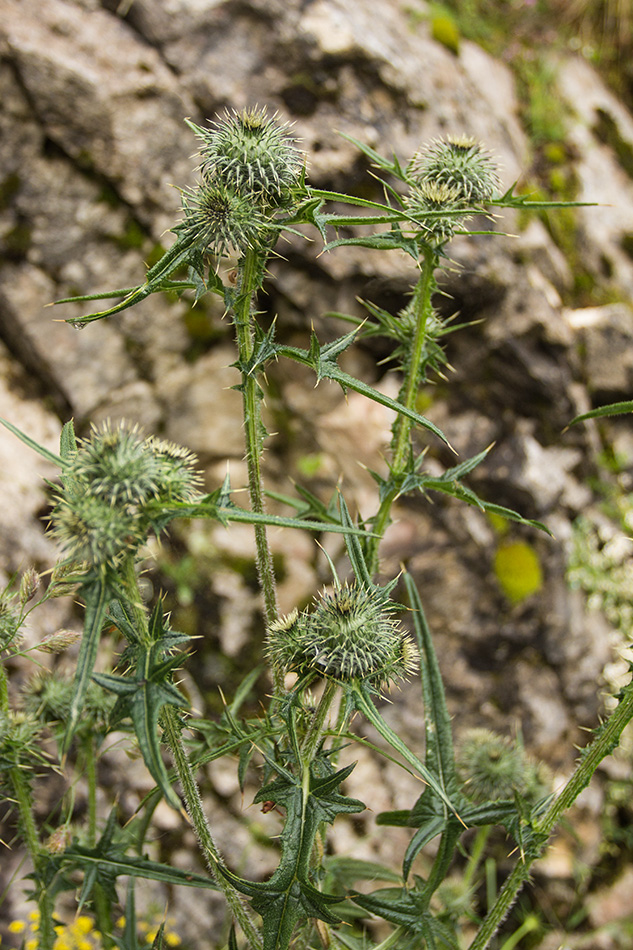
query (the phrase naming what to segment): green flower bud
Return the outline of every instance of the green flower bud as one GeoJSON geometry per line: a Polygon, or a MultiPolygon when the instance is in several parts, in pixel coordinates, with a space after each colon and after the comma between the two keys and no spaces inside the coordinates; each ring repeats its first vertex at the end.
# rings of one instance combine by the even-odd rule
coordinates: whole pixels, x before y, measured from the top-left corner
{"type": "Polygon", "coordinates": [[[84,494],[60,495],[51,516],[52,530],[62,549],[70,560],[92,566],[103,565],[115,566],[126,556],[134,554],[145,540],[146,532],[143,521],[135,511],[113,505],[103,497],[92,495],[87,488],[84,494]]]}
{"type": "Polygon", "coordinates": [[[196,469],[197,459],[195,455],[187,449],[175,443],[150,436],[143,445],[155,460],[157,468],[156,477],[156,494],[161,501],[182,502],[192,500],[197,491],[202,478],[196,469]]]}
{"type": "Polygon", "coordinates": [[[270,224],[249,195],[241,194],[219,181],[203,180],[196,189],[184,190],[182,194],[184,221],[173,230],[193,241],[201,251],[223,256],[232,249],[240,253],[260,245],[270,233],[270,224]]]}
{"type": "Polygon", "coordinates": [[[294,139],[288,133],[288,126],[276,123],[276,116],[270,118],[265,109],[253,108],[240,112],[228,113],[209,130],[190,125],[203,142],[200,151],[202,160],[201,167],[204,178],[220,182],[237,193],[254,197],[265,206],[283,207],[287,202],[294,188],[300,181],[304,163],[304,154],[296,147],[294,139]]]}
{"type": "Polygon", "coordinates": [[[157,495],[157,482],[159,467],[137,427],[129,427],[123,422],[113,428],[107,421],[102,427],[93,426],[89,438],[78,441],[78,451],[63,473],[67,483],[89,486],[90,493],[112,506],[142,505],[157,495]]]}
{"type": "Polygon", "coordinates": [[[407,211],[423,231],[430,244],[437,245],[444,244],[452,238],[456,228],[464,224],[465,216],[459,213],[464,209],[464,201],[458,189],[443,182],[422,181],[412,187],[405,201],[407,211]]]}
{"type": "MultiPolygon", "coordinates": [[[[74,677],[58,672],[43,671],[37,674],[26,683],[23,692],[24,707],[28,714],[41,723],[65,723],[69,715],[75,691],[74,677]]],[[[97,724],[104,724],[116,701],[116,696],[105,691],[94,682],[90,680],[83,706],[80,728],[83,733],[91,733],[97,724]]]]}
{"type": "Polygon", "coordinates": [[[268,637],[268,652],[272,665],[283,674],[290,672],[301,673],[311,669],[323,676],[343,682],[359,679],[365,680],[377,686],[382,686],[409,675],[416,667],[418,653],[415,645],[402,629],[393,614],[397,608],[383,592],[356,585],[336,585],[332,593],[323,593],[314,611],[300,614],[295,611],[286,618],[270,627],[268,637]]]}
{"type": "Polygon", "coordinates": [[[417,184],[426,183],[442,184],[454,189],[462,200],[468,205],[485,203],[492,198],[499,185],[499,181],[496,166],[492,158],[476,140],[468,136],[454,137],[450,136],[445,139],[440,139],[421,149],[415,154],[408,167],[408,174],[417,184]]]}
{"type": "Polygon", "coordinates": [[[525,796],[528,786],[533,786],[533,780],[529,771],[529,762],[521,745],[507,737],[502,736],[483,728],[473,728],[466,733],[461,742],[457,758],[458,771],[463,782],[466,794],[475,801],[492,801],[500,799],[512,799],[516,791],[525,796]]]}

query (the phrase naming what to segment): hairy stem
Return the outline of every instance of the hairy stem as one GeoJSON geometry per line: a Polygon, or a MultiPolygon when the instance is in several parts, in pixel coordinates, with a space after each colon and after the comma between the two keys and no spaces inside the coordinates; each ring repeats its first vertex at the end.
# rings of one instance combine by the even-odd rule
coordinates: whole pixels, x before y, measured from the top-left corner
{"type": "MultiPolygon", "coordinates": [[[[233,320],[235,325],[238,359],[242,374],[242,391],[245,438],[250,500],[253,511],[262,514],[265,508],[261,467],[262,435],[263,429],[260,407],[261,394],[255,373],[249,372],[248,368],[254,352],[254,342],[252,321],[254,297],[261,283],[264,260],[261,253],[251,249],[246,252],[239,262],[237,290],[233,306],[233,320]]],[[[258,573],[263,594],[266,619],[269,624],[275,621],[278,616],[275,587],[275,579],[272,557],[268,543],[265,525],[255,525],[255,535],[258,573]]]]}
{"type": "MultiPolygon", "coordinates": [[[[415,330],[404,371],[404,377],[398,401],[407,409],[414,410],[420,381],[424,369],[426,332],[427,322],[431,307],[431,299],[435,284],[434,273],[438,262],[436,252],[426,247],[421,265],[421,273],[413,293],[415,321],[415,330]]],[[[407,469],[411,446],[410,434],[413,423],[411,419],[399,413],[393,426],[392,459],[390,467],[391,487],[385,494],[382,500],[372,528],[373,536],[368,542],[368,556],[367,560],[370,573],[374,574],[378,568],[378,550],[381,539],[390,521],[391,508],[399,492],[399,484],[407,469]]]]}
{"type": "Polygon", "coordinates": [[[9,769],[9,776],[18,810],[22,834],[34,868],[39,886],[37,892],[37,898],[40,917],[38,935],[38,950],[52,950],[55,939],[53,920],[54,903],[43,884],[38,873],[41,863],[41,852],[38,833],[35,822],[33,811],[30,786],[24,767],[18,764],[9,769]]]}
{"type": "Polygon", "coordinates": [[[323,728],[329,711],[337,691],[339,685],[333,680],[327,680],[324,690],[305,737],[303,741],[301,752],[302,757],[305,763],[309,764],[313,757],[316,749],[323,733],[323,728]]]}
{"type": "Polygon", "coordinates": [[[181,784],[188,814],[208,868],[214,880],[222,890],[233,915],[238,922],[248,940],[252,950],[261,950],[262,944],[261,938],[247,908],[238,892],[222,873],[218,873],[219,869],[227,866],[214,840],[203,810],[200,793],[187,755],[182,742],[176,711],[170,706],[164,706],[162,713],[165,737],[170,747],[181,784]]]}
{"type": "Polygon", "coordinates": [[[6,671],[2,663],[0,663],[0,712],[9,713],[9,708],[8,679],[6,671]]]}
{"type": "Polygon", "coordinates": [[[84,747],[85,762],[87,785],[88,827],[87,832],[87,837],[88,847],[94,848],[97,837],[97,781],[96,758],[93,738],[89,735],[83,743],[84,747]]]}
{"type": "Polygon", "coordinates": [[[485,950],[516,900],[523,885],[528,879],[531,865],[541,854],[550,835],[563,814],[573,803],[581,792],[589,783],[600,762],[614,750],[625,727],[633,717],[633,683],[629,683],[622,692],[620,702],[591,744],[583,750],[582,757],[576,769],[566,784],[536,825],[536,831],[543,839],[542,844],[531,849],[515,867],[505,882],[474,940],[468,950],[485,950]]]}

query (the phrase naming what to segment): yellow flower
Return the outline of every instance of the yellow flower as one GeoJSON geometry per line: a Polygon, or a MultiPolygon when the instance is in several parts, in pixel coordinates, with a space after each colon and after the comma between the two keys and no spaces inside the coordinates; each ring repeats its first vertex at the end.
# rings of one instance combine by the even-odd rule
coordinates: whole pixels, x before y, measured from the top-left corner
{"type": "Polygon", "coordinates": [[[94,922],[91,917],[84,915],[79,915],[72,926],[73,931],[80,934],[88,934],[94,929],[94,922]]]}
{"type": "Polygon", "coordinates": [[[25,942],[25,950],[37,950],[40,941],[36,938],[31,938],[25,942]]]}
{"type": "Polygon", "coordinates": [[[24,921],[16,920],[9,923],[8,929],[10,933],[18,934],[23,933],[26,928],[24,921]]]}
{"type": "Polygon", "coordinates": [[[166,932],[164,936],[165,936],[165,941],[169,947],[175,948],[181,944],[181,939],[177,933],[173,932],[166,932]]]}

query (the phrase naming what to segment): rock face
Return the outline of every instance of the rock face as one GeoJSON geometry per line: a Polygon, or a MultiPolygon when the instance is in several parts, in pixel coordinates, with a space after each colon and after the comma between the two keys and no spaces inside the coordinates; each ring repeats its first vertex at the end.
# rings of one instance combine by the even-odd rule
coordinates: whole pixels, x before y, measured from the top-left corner
{"type": "MultiPolygon", "coordinates": [[[[340,131],[406,161],[420,144],[446,132],[473,134],[497,156],[507,188],[531,165],[512,72],[473,43],[463,42],[458,56],[433,40],[425,18],[414,18],[398,0],[240,0],[45,0],[0,0],[0,344],[2,414],[52,449],[61,423],[73,415],[80,432],[93,420],[124,417],[187,444],[199,454],[215,488],[229,458],[235,485],[243,478],[241,434],[229,328],[213,301],[198,308],[156,295],[137,309],[77,333],[53,318],[79,315],[73,304],[56,313],[43,308],[58,297],[138,284],[146,262],[173,238],[165,233],[179,219],[178,191],[193,181],[195,143],[182,118],[201,123],[221,110],[259,103],[295,122],[316,187],[373,189],[366,163],[340,131]]],[[[594,725],[599,711],[598,683],[610,656],[611,628],[589,621],[565,581],[566,548],[573,520],[594,503],[586,482],[598,436],[593,428],[561,430],[596,398],[611,402],[630,395],[631,365],[633,172],[623,159],[633,148],[633,120],[585,61],[571,55],[558,63],[559,95],[569,105],[578,199],[607,205],[579,210],[572,221],[583,267],[604,290],[603,305],[575,308],[574,262],[559,249],[540,218],[523,223],[510,214],[497,227],[519,235],[456,239],[443,287],[468,326],[449,339],[449,359],[457,371],[430,391],[428,416],[444,430],[463,458],[497,444],[470,481],[479,494],[550,524],[557,540],[511,527],[511,536],[528,541],[538,555],[544,578],[541,590],[513,605],[507,600],[492,569],[501,536],[479,511],[454,504],[408,501],[384,541],[383,570],[394,577],[403,561],[419,580],[432,627],[437,632],[452,707],[463,724],[522,730],[527,743],[557,767],[568,767],[580,725],[594,725]]],[[[281,365],[272,373],[266,462],[270,486],[289,492],[294,463],[311,459],[310,488],[329,496],[342,469],[349,499],[370,511],[374,482],[355,462],[378,468],[389,436],[390,416],[311,378],[281,365]]],[[[403,258],[344,249],[319,257],[319,244],[292,237],[272,266],[267,307],[288,339],[304,340],[313,322],[323,338],[337,329],[320,315],[328,311],[359,311],[356,296],[402,307],[414,273],[403,258]]],[[[3,504],[0,508],[0,566],[5,577],[27,563],[49,567],[54,555],[38,520],[47,503],[40,477],[52,474],[6,432],[0,432],[3,504]]],[[[220,644],[234,643],[232,601],[262,639],[256,605],[219,570],[212,587],[220,644]]],[[[292,540],[274,541],[301,598],[328,576],[312,545],[292,540]]],[[[390,393],[398,383],[376,360],[387,355],[367,347],[350,355],[354,370],[390,393]]],[[[218,532],[195,531],[180,543],[207,556],[210,569],[231,555],[218,532]]],[[[413,686],[398,699],[391,714],[399,727],[409,730],[418,694],[413,686]]],[[[434,445],[428,461],[439,469],[453,462],[434,445]]],[[[252,560],[251,540],[241,534],[239,557],[252,560]]],[[[283,594],[293,602],[288,579],[283,594]]]]}

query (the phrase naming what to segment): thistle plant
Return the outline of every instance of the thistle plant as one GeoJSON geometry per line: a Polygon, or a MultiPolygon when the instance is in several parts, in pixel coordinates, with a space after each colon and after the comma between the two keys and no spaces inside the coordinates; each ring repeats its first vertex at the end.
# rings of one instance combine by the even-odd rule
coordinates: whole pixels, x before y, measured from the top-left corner
{"type": "MultiPolygon", "coordinates": [[[[421,148],[405,165],[354,142],[375,167],[386,197],[380,202],[312,188],[306,178],[306,159],[290,129],[257,107],[223,116],[206,128],[187,123],[200,141],[199,183],[182,194],[182,219],[174,225],[175,241],[138,286],[71,300],[115,299],[113,306],[68,322],[80,327],[124,311],[158,291],[220,295],[234,331],[251,507],[237,504],[229,479],[205,493],[191,453],[126,424],[94,427],[85,438],[76,438],[71,422],[62,428],[59,455],[41,448],[7,421],[3,424],[60,468],[49,522],[62,556],[47,597],[71,586],[84,605],[84,629],[73,678],[31,678],[16,710],[4,666],[0,668],[0,771],[7,800],[13,802],[32,865],[32,894],[39,916],[37,947],[58,950],[58,896],[79,884],[81,908],[90,908],[104,947],[136,947],[135,879],[223,891],[227,907],[226,949],[274,950],[326,947],[351,950],[488,947],[554,828],[633,716],[633,691],[624,689],[618,707],[596,734],[567,785],[554,797],[540,770],[508,739],[472,733],[456,762],[443,684],[421,597],[412,576],[380,577],[380,544],[400,496],[439,493],[539,531],[546,527],[479,496],[464,482],[488,449],[439,473],[428,471],[419,438],[448,443],[441,430],[417,410],[420,386],[444,365],[443,338],[452,328],[433,304],[449,241],[474,217],[499,208],[554,207],[500,190],[494,158],[470,137],[446,138],[421,148]],[[241,718],[240,711],[255,677],[251,674],[219,718],[209,722],[193,714],[176,672],[187,660],[189,637],[173,629],[162,596],[146,604],[138,583],[149,537],[161,535],[178,518],[253,525],[263,606],[261,632],[272,681],[259,718],[241,718]],[[267,436],[260,411],[269,363],[289,359],[311,370],[316,381],[331,381],[395,411],[389,455],[382,471],[375,472],[376,510],[363,521],[353,517],[342,493],[327,502],[302,488],[297,496],[283,498],[297,514],[287,517],[267,513],[261,459],[267,436]],[[347,317],[351,331],[324,345],[313,329],[304,348],[278,342],[275,324],[265,329],[258,311],[266,270],[280,235],[301,227],[333,253],[343,245],[409,256],[413,283],[406,308],[395,315],[367,301],[365,318],[347,317]],[[326,850],[330,824],[372,805],[346,795],[343,784],[355,765],[338,766],[343,747],[358,742],[357,722],[371,723],[381,742],[375,749],[421,779],[422,792],[409,808],[379,814],[378,824],[412,829],[400,870],[357,861],[352,870],[326,850]],[[253,801],[282,815],[278,866],[266,881],[244,878],[218,847],[196,778],[201,765],[226,755],[236,756],[240,786],[252,762],[264,777],[253,801]],[[283,617],[278,615],[274,567],[267,527],[340,535],[348,558],[342,581],[332,561],[330,586],[283,617]],[[114,802],[108,815],[98,813],[96,761],[104,736],[114,728],[132,734],[156,787],[133,818],[121,827],[114,802]],[[78,827],[70,793],[57,829],[39,827],[33,807],[32,772],[47,765],[39,741],[44,729],[58,747],[56,767],[64,771],[71,760],[81,767],[89,791],[87,826],[78,827]],[[194,830],[208,873],[185,871],[144,856],[154,809],[162,797],[194,830]],[[341,369],[337,358],[360,338],[378,335],[388,338],[401,380],[395,400],[341,369]],[[475,893],[491,826],[499,824],[516,843],[516,863],[485,918],[478,917],[475,893]],[[419,675],[426,741],[411,749],[380,714],[381,700],[394,684],[419,675]],[[128,879],[123,937],[118,931],[120,877],[128,879]],[[95,672],[97,654],[110,644],[111,670],[95,672]],[[231,254],[238,262],[225,283],[221,265],[231,254]],[[388,882],[386,887],[357,889],[361,880],[388,882]],[[388,927],[380,939],[373,938],[376,920],[388,927]],[[468,858],[460,883],[460,854],[468,858]]],[[[19,629],[28,614],[34,579],[25,575],[17,598],[0,605],[0,645],[7,659],[20,650],[19,629]]],[[[162,947],[165,936],[159,927],[153,946],[162,947]]]]}

